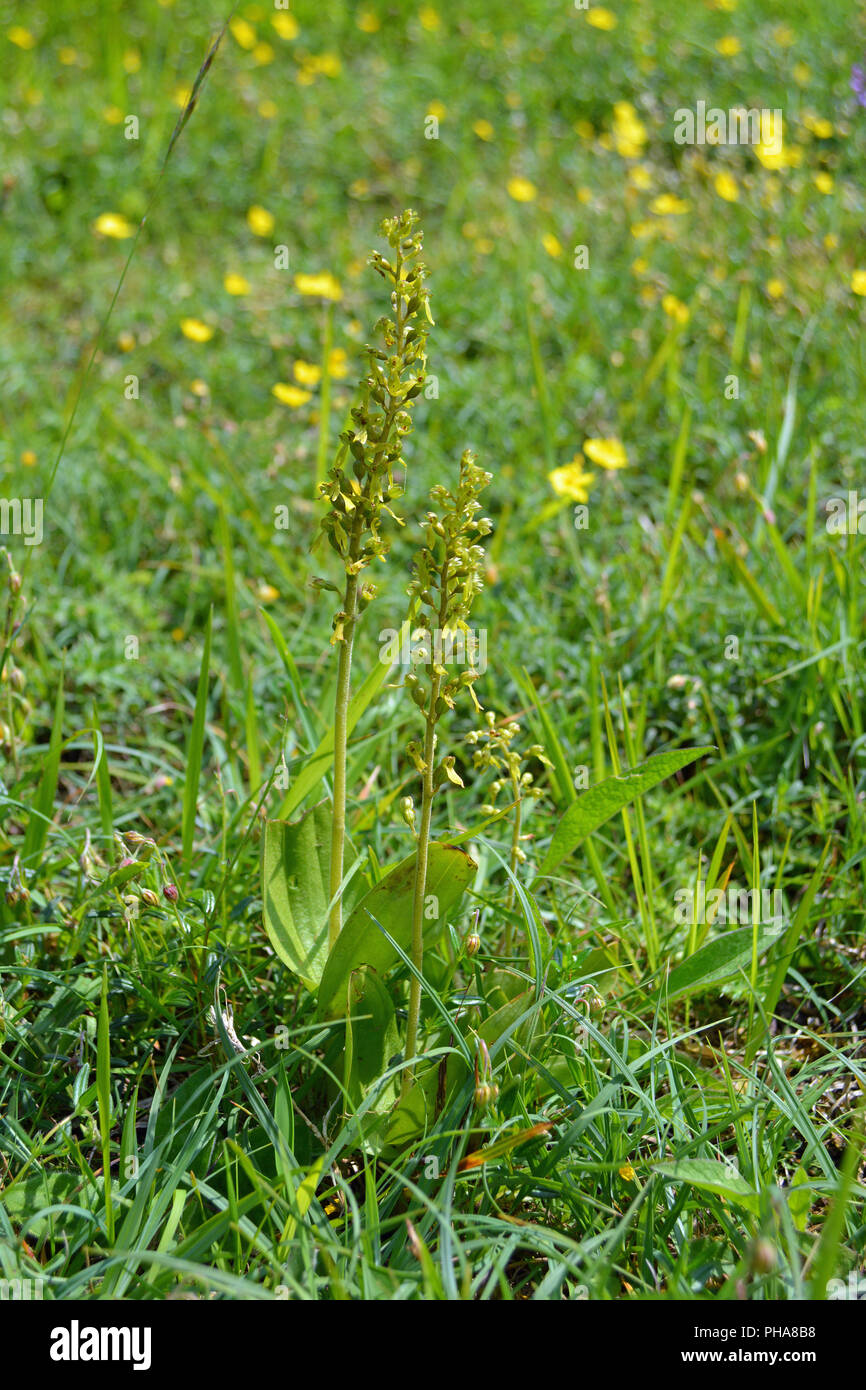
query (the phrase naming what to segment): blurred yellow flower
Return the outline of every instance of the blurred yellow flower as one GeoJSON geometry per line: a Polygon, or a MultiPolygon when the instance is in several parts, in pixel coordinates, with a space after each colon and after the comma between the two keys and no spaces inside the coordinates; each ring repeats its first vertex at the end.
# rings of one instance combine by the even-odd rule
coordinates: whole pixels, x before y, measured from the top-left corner
{"type": "Polygon", "coordinates": [[[773,40],[781,47],[789,47],[796,41],[796,35],[789,25],[785,24],[780,24],[775,27],[772,33],[773,40]]]}
{"type": "Polygon", "coordinates": [[[253,60],[259,65],[266,65],[273,61],[275,54],[273,47],[269,43],[263,42],[258,42],[252,52],[253,60]]]}
{"type": "Polygon", "coordinates": [[[584,471],[584,457],[579,451],[571,462],[548,473],[548,479],[554,492],[559,496],[581,503],[588,502],[588,490],[595,478],[594,473],[584,471]]]}
{"type": "Polygon", "coordinates": [[[785,284],[781,279],[774,277],[767,282],[766,289],[767,293],[770,298],[775,300],[781,298],[785,292],[785,284]]]}
{"type": "Polygon", "coordinates": [[[58,50],[58,57],[61,64],[69,66],[76,64],[78,60],[78,54],[76,48],[69,46],[64,46],[58,50]]]}
{"type": "Polygon", "coordinates": [[[133,334],[127,330],[123,330],[118,334],[117,343],[120,350],[125,353],[133,350],[136,345],[136,340],[133,334]]]}
{"type": "Polygon", "coordinates": [[[279,37],[287,41],[293,40],[298,36],[299,30],[299,26],[297,21],[293,15],[282,13],[271,16],[271,24],[279,37]]]}
{"type": "Polygon", "coordinates": [[[175,105],[181,109],[185,109],[190,99],[191,93],[191,88],[180,86],[174,90],[173,99],[175,105]]]}
{"type": "Polygon", "coordinates": [[[536,186],[530,181],[520,176],[509,178],[507,185],[507,191],[511,198],[519,202],[530,202],[535,200],[537,196],[536,186]]]}
{"type": "Polygon", "coordinates": [[[278,108],[276,103],[271,99],[266,98],[259,103],[258,110],[259,115],[264,119],[274,119],[278,113],[278,108]]]}
{"type": "Polygon", "coordinates": [[[141,56],[138,50],[133,48],[129,48],[124,51],[122,60],[124,69],[126,73],[131,75],[137,73],[141,68],[141,56]]]}
{"type": "Polygon", "coordinates": [[[494,137],[494,128],[490,121],[482,118],[474,122],[472,129],[477,137],[486,142],[492,141],[494,137]]]}
{"type": "Polygon", "coordinates": [[[344,349],[339,347],[331,350],[328,357],[328,363],[330,375],[336,379],[343,379],[348,373],[347,353],[344,349]]]}
{"type": "Polygon", "coordinates": [[[297,360],[293,365],[293,374],[296,381],[301,385],[307,387],[315,387],[321,379],[321,370],[319,366],[302,360],[297,360]]]}
{"type": "Polygon", "coordinates": [[[728,171],[721,171],[716,176],[714,180],[714,188],[718,195],[725,200],[731,202],[737,201],[739,197],[739,190],[735,179],[728,171]]]}
{"type": "Polygon", "coordinates": [[[32,450],[28,449],[23,451],[21,455],[21,463],[27,467],[34,467],[37,462],[37,454],[32,450]]]}
{"type": "Polygon", "coordinates": [[[563,249],[562,245],[556,236],[551,233],[544,233],[542,237],[542,244],[546,252],[553,258],[557,259],[562,257],[563,253],[563,249]]]}
{"type": "Polygon", "coordinates": [[[122,214],[107,212],[100,215],[93,224],[93,230],[100,235],[116,239],[129,239],[135,235],[135,228],[122,214]]]}
{"type": "Polygon", "coordinates": [[[661,302],[664,314],[680,325],[687,323],[690,315],[688,307],[672,293],[664,294],[661,302]]]}
{"type": "Polygon", "coordinates": [[[300,273],[294,276],[295,287],[302,295],[322,298],[336,302],[342,298],[342,289],[336,278],[328,271],[316,273],[300,273]]]}
{"type": "Polygon", "coordinates": [[[190,382],[190,391],[197,397],[201,399],[206,397],[209,393],[209,388],[206,382],[201,379],[197,378],[190,382]]]}
{"type": "Polygon", "coordinates": [[[857,269],[852,274],[850,287],[853,293],[859,296],[866,296],[866,269],[857,269]]]}
{"type": "Polygon", "coordinates": [[[616,150],[623,158],[640,158],[647,139],[647,132],[644,124],[639,118],[633,105],[626,101],[614,102],[613,113],[613,139],[616,150]]]}
{"type": "Polygon", "coordinates": [[[262,237],[268,236],[273,232],[275,221],[273,215],[261,206],[253,205],[248,211],[246,220],[251,231],[256,235],[262,237]]]}
{"type": "Polygon", "coordinates": [[[807,86],[811,79],[811,70],[807,64],[801,61],[796,64],[792,70],[792,74],[795,81],[799,86],[807,86]]]}
{"type": "Polygon", "coordinates": [[[308,71],[313,74],[320,74],[330,77],[338,76],[342,67],[339,55],[333,52],[326,52],[319,55],[311,55],[306,61],[305,65],[308,71]]]}
{"type": "Polygon", "coordinates": [[[435,99],[429,103],[427,110],[427,115],[435,117],[438,120],[442,120],[446,117],[447,111],[445,105],[440,101],[435,99]]]}
{"type": "Polygon", "coordinates": [[[20,25],[15,25],[6,31],[8,39],[15,45],[23,50],[29,50],[35,47],[37,41],[30,31],[20,25]]]}
{"type": "Polygon", "coordinates": [[[690,203],[667,192],[656,197],[650,205],[651,211],[658,215],[680,215],[686,213],[690,207],[690,203]]]}
{"type": "Polygon", "coordinates": [[[634,1182],[636,1179],[636,1175],[633,1166],[629,1163],[624,1163],[618,1170],[620,1177],[625,1181],[634,1182]]]}
{"type": "Polygon", "coordinates": [[[830,174],[824,171],[820,171],[814,175],[814,183],[819,192],[826,195],[832,193],[834,186],[834,179],[830,174]]]}
{"type": "Polygon", "coordinates": [[[234,296],[244,296],[250,292],[250,285],[247,279],[243,276],[237,273],[227,273],[224,279],[224,287],[227,292],[234,296]]]}
{"type": "Polygon", "coordinates": [[[834,127],[832,122],[828,119],[807,114],[803,119],[803,123],[810,132],[820,139],[828,139],[832,137],[834,133],[834,127]]]}
{"type": "Polygon", "coordinates": [[[186,338],[194,342],[202,344],[208,342],[214,335],[214,328],[198,319],[192,318],[185,318],[180,323],[181,331],[186,338]]]}
{"type": "Polygon", "coordinates": [[[427,5],[422,7],[419,13],[419,20],[423,28],[428,32],[434,32],[440,28],[441,24],[440,16],[437,10],[431,6],[427,5]]]}
{"type": "Polygon", "coordinates": [[[238,45],[246,50],[252,50],[256,42],[256,32],[253,26],[246,20],[240,17],[229,20],[229,28],[238,45]]]}
{"type": "Polygon", "coordinates": [[[715,47],[721,56],[728,57],[733,57],[737,55],[741,52],[741,44],[738,38],[734,36],[725,36],[716,42],[715,47]]]}
{"type": "Polygon", "coordinates": [[[635,165],[630,168],[628,172],[629,181],[633,187],[643,191],[648,190],[652,185],[653,179],[650,171],[645,165],[635,165]]]}
{"type": "Polygon", "coordinates": [[[593,6],[587,12],[587,21],[592,27],[604,31],[610,31],[616,28],[618,22],[615,14],[605,7],[593,6]]]}
{"type": "Polygon", "coordinates": [[[256,595],[259,600],[264,603],[268,603],[273,602],[280,597],[279,592],[275,587],[267,583],[261,583],[256,590],[256,595]]]}
{"type": "Polygon", "coordinates": [[[104,120],[109,124],[116,125],[121,123],[124,118],[124,113],[118,106],[110,106],[103,109],[102,115],[104,120]]]}
{"type": "Polygon", "coordinates": [[[377,14],[369,8],[365,8],[358,12],[356,20],[357,26],[362,32],[370,34],[378,32],[381,26],[381,22],[377,14]]]}
{"type": "Polygon", "coordinates": [[[297,408],[307,403],[311,398],[310,392],[292,384],[278,383],[272,387],[272,394],[282,403],[293,408],[297,408]]]}
{"type": "Polygon", "coordinates": [[[772,170],[783,168],[794,161],[788,157],[784,144],[784,120],[773,111],[763,111],[761,115],[760,138],[755,148],[756,157],[765,168],[772,170]]]}
{"type": "Polygon", "coordinates": [[[616,470],[627,466],[628,460],[625,448],[619,439],[614,438],[593,438],[586,441],[583,447],[583,452],[591,461],[608,470],[616,470]]]}

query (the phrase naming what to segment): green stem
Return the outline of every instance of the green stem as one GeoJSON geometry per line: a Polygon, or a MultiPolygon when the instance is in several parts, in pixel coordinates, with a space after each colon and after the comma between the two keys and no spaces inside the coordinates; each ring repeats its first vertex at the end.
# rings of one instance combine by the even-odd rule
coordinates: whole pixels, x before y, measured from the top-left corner
{"type": "Polygon", "coordinates": [[[333,805],[329,892],[331,903],[329,922],[329,947],[333,947],[340,933],[342,925],[342,907],[341,890],[343,875],[346,811],[346,786],[348,719],[352,654],[357,614],[358,575],[347,576],[343,610],[345,614],[342,640],[339,644],[339,655],[334,724],[334,762],[333,805]]]}
{"type": "MultiPolygon", "coordinates": [[[[510,865],[512,875],[516,875],[519,862],[518,855],[521,827],[521,814],[522,810],[519,779],[512,774],[511,779],[514,798],[516,802],[512,834],[510,865]]],[[[509,914],[506,924],[504,952],[507,957],[511,954],[513,942],[513,926],[510,915],[514,909],[515,892],[513,880],[509,880],[506,908],[509,914]]]]}
{"type": "MultiPolygon", "coordinates": [[[[411,954],[413,965],[420,974],[423,966],[423,917],[425,901],[430,832],[434,792],[434,763],[436,743],[436,710],[442,678],[435,674],[432,678],[430,700],[427,716],[423,759],[424,765],[421,816],[418,838],[413,903],[412,944],[411,954]]],[[[413,974],[410,985],[407,1031],[406,1060],[411,1061],[416,1056],[421,997],[421,981],[413,974]]],[[[414,1069],[408,1068],[402,1073],[401,1098],[406,1095],[414,1079],[414,1069]]]]}

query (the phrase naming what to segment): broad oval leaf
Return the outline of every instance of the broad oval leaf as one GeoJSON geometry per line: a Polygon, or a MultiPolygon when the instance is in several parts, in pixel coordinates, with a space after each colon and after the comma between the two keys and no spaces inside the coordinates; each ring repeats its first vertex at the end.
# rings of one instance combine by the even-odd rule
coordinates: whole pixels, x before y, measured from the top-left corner
{"type": "Polygon", "coordinates": [[[699,1189],[717,1194],[753,1212],[758,1211],[760,1204],[760,1194],[736,1171],[721,1161],[705,1159],[690,1159],[654,1165],[654,1170],[668,1181],[687,1183],[699,1189]]]}
{"type": "MultiPolygon", "coordinates": [[[[325,965],[319,991],[319,1012],[340,1016],[345,1012],[346,984],[350,973],[364,965],[372,967],[380,976],[400,959],[380,927],[384,928],[405,951],[411,951],[412,919],[416,858],[414,853],[391,870],[360,901],[349,915],[325,965]]],[[[430,915],[425,914],[424,941],[436,939],[449,913],[474,879],[478,864],[460,847],[430,843],[425,897],[430,915]]]]}
{"type": "MultiPolygon", "coordinates": [[[[329,803],[323,801],[314,806],[297,822],[274,820],[266,822],[262,862],[262,887],[264,926],[270,942],[280,959],[294,971],[312,993],[318,989],[328,954],[328,928],[331,809],[329,803]]],[[[347,844],[344,867],[349,868],[355,857],[347,844]]]]}
{"type": "MultiPolygon", "coordinates": [[[[753,927],[747,926],[724,934],[704,946],[673,968],[668,979],[668,993],[670,999],[693,993],[732,977],[751,963],[753,948],[753,927]]],[[[757,952],[760,956],[782,933],[783,927],[758,926],[757,952]]]]}
{"type": "Polygon", "coordinates": [[[555,830],[547,853],[539,869],[539,875],[550,873],[584,839],[638,797],[690,763],[712,751],[712,746],[675,750],[653,756],[631,771],[620,776],[606,779],[579,797],[564,814],[555,830]]]}

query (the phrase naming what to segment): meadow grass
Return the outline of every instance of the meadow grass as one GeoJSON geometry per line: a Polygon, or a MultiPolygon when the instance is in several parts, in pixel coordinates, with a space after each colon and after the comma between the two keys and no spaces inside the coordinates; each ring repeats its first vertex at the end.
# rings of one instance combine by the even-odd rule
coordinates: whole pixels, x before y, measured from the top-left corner
{"type": "Polygon", "coordinates": [[[230,1299],[822,1299],[863,1267],[864,675],[858,487],[864,500],[864,111],[850,88],[858,7],[755,3],[594,7],[473,0],[461,5],[240,5],[207,71],[201,66],[227,15],[214,1],[97,5],[90,25],[65,1],[0,9],[4,174],[0,228],[0,442],[4,499],[44,499],[43,543],[10,533],[3,540],[0,847],[0,1276],[43,1280],[46,1298],[164,1299],[188,1292],[230,1299]],[[308,584],[329,562],[308,552],[323,513],[316,492],[348,421],[382,289],[365,266],[381,220],[411,206],[421,213],[433,306],[426,381],[407,442],[406,516],[355,639],[346,830],[374,879],[413,847],[400,807],[419,781],[406,749],[419,715],[378,660],[383,629],[400,630],[425,498],[470,446],[490,474],[484,588],[472,612],[489,657],[474,691],[500,730],[516,720],[538,798],[523,802],[518,832],[467,738],[484,720],[463,701],[442,726],[465,789],[445,781],[433,807],[433,837],[470,846],[479,871],[418,980],[417,957],[397,949],[396,979],[417,982],[430,1075],[458,1078],[403,1146],[376,1143],[376,1104],[406,1069],[398,1047],[380,1082],[348,1097],[336,1047],[341,1029],[276,957],[263,930],[260,867],[264,819],[295,816],[329,791],[335,688],[331,595],[308,584]],[[663,751],[711,749],[556,856],[555,828],[593,789],[663,751]],[[676,144],[673,112],[697,103],[782,110],[786,152],[676,144]],[[740,920],[681,908],[729,888],[752,894],[740,920]],[[756,909],[762,889],[782,894],[782,930],[767,934],[756,909]],[[504,1009],[478,1079],[474,1038],[504,1009]],[[845,499],[845,529],[827,529],[830,498],[845,499]]]}

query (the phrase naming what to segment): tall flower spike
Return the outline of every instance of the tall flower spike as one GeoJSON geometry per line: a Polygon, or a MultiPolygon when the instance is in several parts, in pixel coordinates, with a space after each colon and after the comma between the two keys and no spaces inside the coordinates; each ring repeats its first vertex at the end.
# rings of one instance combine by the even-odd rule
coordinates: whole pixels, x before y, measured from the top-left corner
{"type": "Polygon", "coordinates": [[[321,532],[342,561],[345,577],[341,604],[334,618],[332,643],[339,647],[335,714],[333,816],[329,884],[330,894],[329,943],[333,947],[342,926],[341,894],[345,840],[346,765],[352,650],[359,613],[376,594],[373,584],[360,584],[360,574],[376,559],[385,560],[390,544],[382,529],[385,516],[403,524],[390,505],[402,494],[394,479],[395,468],[403,464],[402,442],[411,427],[410,408],[425,384],[427,323],[432,324],[424,263],[420,260],[422,238],[416,214],[409,210],[382,223],[382,233],[392,251],[391,259],[375,251],[369,261],[390,287],[391,315],[381,318],[375,326],[382,345],[366,348],[367,370],[361,384],[361,400],[351,413],[352,425],[340,435],[340,446],[333,466],[318,493],[331,504],[321,523],[321,532]]]}
{"type": "MultiPolygon", "coordinates": [[[[479,673],[472,664],[456,674],[448,667],[458,640],[472,661],[475,643],[468,621],[474,600],[483,587],[484,547],[477,542],[492,531],[490,519],[476,515],[482,508],[477,496],[491,480],[491,475],[477,466],[469,450],[462,455],[457,489],[453,492],[438,484],[429,495],[439,510],[426,514],[425,542],[417,556],[410,588],[410,617],[417,632],[423,632],[421,660],[423,679],[413,672],[406,678],[412,698],[425,715],[424,747],[412,741],[407,750],[423,782],[413,901],[412,960],[419,974],[423,965],[423,922],[432,809],[436,790],[445,780],[463,786],[450,754],[436,764],[437,724],[447,709],[453,708],[460,691],[467,690],[478,708],[473,688],[479,673]]],[[[420,980],[413,974],[410,986],[406,1057],[409,1061],[416,1055],[421,993],[420,980]]],[[[411,1068],[403,1073],[402,1095],[407,1093],[412,1081],[411,1068]]]]}

